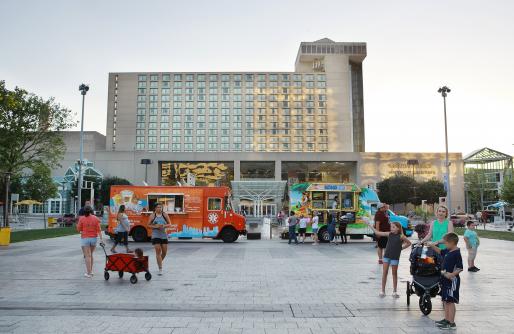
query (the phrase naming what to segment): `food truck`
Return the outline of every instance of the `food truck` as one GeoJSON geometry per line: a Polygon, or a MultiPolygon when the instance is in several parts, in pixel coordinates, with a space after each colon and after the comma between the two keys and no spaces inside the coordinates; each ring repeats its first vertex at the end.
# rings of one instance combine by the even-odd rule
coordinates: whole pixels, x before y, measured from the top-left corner
{"type": "MultiPolygon", "coordinates": [[[[320,241],[328,241],[329,237],[326,224],[330,214],[337,214],[340,218],[344,217],[347,224],[346,234],[351,238],[358,239],[368,236],[372,237],[374,233],[369,226],[369,222],[373,220],[379,200],[378,196],[374,190],[369,188],[361,188],[355,184],[351,183],[313,183],[308,182],[291,185],[289,194],[290,200],[290,211],[294,211],[297,216],[301,216],[312,217],[312,213],[317,213],[319,220],[319,225],[318,236],[320,241]]],[[[400,221],[405,230],[406,236],[412,234],[412,227],[403,221],[400,221]]],[[[311,234],[311,229],[309,225],[307,232],[311,234]]],[[[282,237],[286,237],[286,232],[282,237]]]]}
{"type": "Polygon", "coordinates": [[[114,230],[117,224],[116,218],[119,207],[125,204],[125,212],[128,216],[130,223],[130,234],[135,242],[149,241],[152,229],[148,227],[151,210],[158,204],[163,205],[163,211],[169,215],[172,227],[166,230],[169,239],[182,239],[205,238],[220,239],[226,242],[235,242],[240,235],[246,235],[246,224],[245,217],[234,212],[231,202],[231,193],[228,187],[164,186],[136,186],[118,185],[111,186],[110,195],[109,223],[106,233],[111,236],[115,234],[114,230]]]}

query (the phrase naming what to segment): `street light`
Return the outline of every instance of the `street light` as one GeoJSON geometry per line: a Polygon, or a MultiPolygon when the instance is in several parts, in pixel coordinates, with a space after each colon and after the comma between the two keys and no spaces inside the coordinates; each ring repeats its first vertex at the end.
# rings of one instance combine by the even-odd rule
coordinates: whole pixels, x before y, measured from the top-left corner
{"type": "Polygon", "coordinates": [[[84,112],[85,96],[89,89],[89,86],[85,84],[81,84],[79,87],[79,91],[81,92],[82,98],[82,108],[81,119],[80,142],[80,153],[78,183],[78,192],[77,196],[78,200],[78,204],[76,208],[76,215],[78,215],[81,205],[82,178],[83,178],[82,174],[83,154],[83,142],[84,120],[84,112]]]}
{"type": "Polygon", "coordinates": [[[443,99],[444,109],[444,115],[445,135],[446,157],[445,166],[446,164],[446,185],[447,193],[446,204],[448,208],[449,214],[451,214],[451,201],[450,172],[450,166],[448,148],[447,122],[446,104],[446,100],[447,94],[452,91],[446,86],[438,88],[438,93],[442,94],[443,99]]]}

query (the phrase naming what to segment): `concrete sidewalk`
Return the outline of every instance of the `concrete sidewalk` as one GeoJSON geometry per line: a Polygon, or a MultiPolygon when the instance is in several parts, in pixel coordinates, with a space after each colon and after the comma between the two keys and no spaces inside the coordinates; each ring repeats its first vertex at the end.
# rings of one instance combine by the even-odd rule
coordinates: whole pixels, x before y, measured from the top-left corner
{"type": "MultiPolygon", "coordinates": [[[[216,241],[172,242],[163,277],[155,275],[149,283],[140,274],[138,284],[130,285],[127,274],[122,280],[113,272],[109,281],[103,279],[104,253],[98,248],[95,255],[95,278],[83,278],[84,268],[78,236],[66,237],[13,244],[8,248],[0,248],[0,333],[264,333],[268,334],[301,333],[438,333],[432,321],[443,318],[440,298],[433,299],[434,310],[429,317],[422,316],[415,299],[409,308],[406,304],[405,282],[411,278],[408,272],[408,250],[402,254],[399,289],[402,298],[393,300],[389,284],[388,296],[382,299],[378,297],[381,269],[377,264],[375,248],[371,242],[352,242],[339,246],[302,244],[296,246],[280,240],[242,240],[231,245],[216,241]]],[[[514,274],[511,257],[514,252],[514,242],[483,239],[476,263],[483,271],[462,274],[461,299],[456,322],[461,333],[514,333],[512,278],[514,274]]],[[[157,268],[150,243],[138,244],[150,256],[151,270],[157,268]]]]}

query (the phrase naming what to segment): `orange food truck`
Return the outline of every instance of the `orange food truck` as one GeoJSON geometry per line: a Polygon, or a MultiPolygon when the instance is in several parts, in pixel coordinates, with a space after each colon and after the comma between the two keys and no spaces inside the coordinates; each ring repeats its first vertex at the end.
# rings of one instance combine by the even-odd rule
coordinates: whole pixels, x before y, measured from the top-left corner
{"type": "Polygon", "coordinates": [[[167,230],[168,238],[186,239],[199,238],[207,238],[220,239],[226,242],[235,242],[240,235],[246,235],[246,222],[244,217],[234,212],[231,203],[231,193],[228,187],[164,186],[134,186],[120,185],[111,187],[110,194],[109,225],[106,232],[111,238],[115,234],[114,230],[117,224],[116,217],[120,205],[125,205],[125,210],[130,222],[130,234],[135,242],[140,242],[149,240],[152,230],[148,226],[151,211],[157,203],[162,204],[164,211],[169,215],[172,227],[167,230]]]}

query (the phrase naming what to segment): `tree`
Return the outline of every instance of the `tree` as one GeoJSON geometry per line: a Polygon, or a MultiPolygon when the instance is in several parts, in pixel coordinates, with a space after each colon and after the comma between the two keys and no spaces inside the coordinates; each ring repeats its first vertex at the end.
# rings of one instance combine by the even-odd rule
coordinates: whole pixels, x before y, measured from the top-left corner
{"type": "Polygon", "coordinates": [[[441,181],[434,179],[425,182],[419,183],[417,190],[420,200],[426,200],[428,204],[434,204],[439,202],[439,197],[443,197],[446,196],[446,191],[444,185],[441,181]]]}
{"type": "Polygon", "coordinates": [[[47,166],[43,165],[36,165],[32,171],[31,175],[27,177],[26,181],[23,185],[23,196],[29,199],[31,199],[45,203],[44,202],[51,198],[57,196],[58,187],[54,182],[51,176],[51,170],[47,166]]]}
{"type": "Polygon", "coordinates": [[[43,165],[51,169],[58,165],[65,151],[65,144],[60,131],[68,129],[75,125],[72,119],[72,112],[68,109],[62,107],[52,98],[46,100],[17,87],[13,90],[6,89],[4,81],[0,81],[0,172],[20,173],[25,168],[34,169],[38,165],[43,165]]]}
{"type": "Polygon", "coordinates": [[[417,188],[417,183],[412,177],[403,175],[396,175],[385,179],[377,184],[378,193],[382,202],[392,204],[407,203],[415,201],[415,188],[417,188]]]}
{"type": "Polygon", "coordinates": [[[504,181],[504,182],[501,189],[500,198],[504,201],[510,204],[514,204],[514,179],[509,179],[511,180],[504,181]]]}
{"type": "Polygon", "coordinates": [[[487,184],[485,179],[485,175],[483,170],[477,169],[469,169],[464,176],[467,196],[469,200],[470,206],[469,210],[472,212],[481,211],[484,206],[484,196],[486,189],[487,184]]]}
{"type": "Polygon", "coordinates": [[[114,176],[112,177],[108,177],[103,180],[100,187],[100,200],[103,204],[104,205],[109,205],[110,197],[110,189],[112,185],[131,185],[131,184],[128,180],[114,176]]]}

